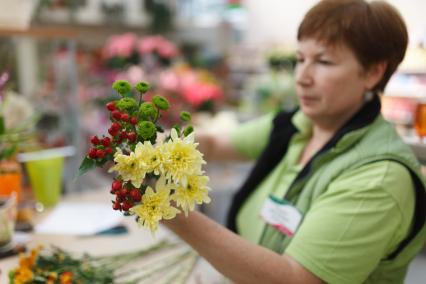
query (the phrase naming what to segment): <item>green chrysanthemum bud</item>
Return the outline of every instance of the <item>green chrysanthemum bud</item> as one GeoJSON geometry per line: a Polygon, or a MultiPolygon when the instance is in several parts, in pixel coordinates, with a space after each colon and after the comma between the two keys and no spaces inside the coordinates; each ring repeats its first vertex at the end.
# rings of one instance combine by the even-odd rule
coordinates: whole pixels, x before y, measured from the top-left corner
{"type": "Polygon", "coordinates": [[[116,107],[121,111],[128,110],[126,111],[131,111],[137,109],[138,104],[135,99],[131,98],[122,98],[115,103],[116,107]]]}
{"type": "Polygon", "coordinates": [[[157,95],[153,97],[152,101],[159,109],[163,110],[167,110],[170,106],[170,105],[167,99],[162,96],[157,95]]]}
{"type": "Polygon", "coordinates": [[[137,132],[144,140],[148,140],[152,137],[153,137],[156,132],[156,129],[155,124],[149,121],[143,121],[138,124],[137,132]]]}
{"type": "Polygon", "coordinates": [[[185,137],[192,133],[194,130],[193,126],[189,125],[184,129],[183,133],[185,137]]]}
{"type": "Polygon", "coordinates": [[[139,109],[140,114],[141,114],[144,119],[152,118],[153,119],[157,117],[158,113],[158,111],[154,104],[150,102],[145,102],[143,103],[142,103],[139,109]]]}
{"type": "Polygon", "coordinates": [[[139,92],[143,94],[147,92],[150,88],[150,85],[148,83],[141,81],[136,84],[135,89],[139,92]]]}
{"type": "Polygon", "coordinates": [[[190,113],[186,111],[182,111],[180,114],[180,119],[183,121],[190,121],[191,119],[191,115],[190,113]]]}
{"type": "Polygon", "coordinates": [[[131,91],[131,86],[129,82],[125,80],[117,80],[113,83],[112,88],[115,90],[122,96],[124,96],[125,95],[131,91]]]}

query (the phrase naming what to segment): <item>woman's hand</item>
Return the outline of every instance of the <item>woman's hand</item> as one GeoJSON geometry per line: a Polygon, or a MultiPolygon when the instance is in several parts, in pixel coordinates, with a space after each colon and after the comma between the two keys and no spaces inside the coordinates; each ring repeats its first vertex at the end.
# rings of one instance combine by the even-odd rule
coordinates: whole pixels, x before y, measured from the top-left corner
{"type": "Polygon", "coordinates": [[[196,131],[195,138],[196,142],[199,143],[198,148],[202,154],[203,153],[206,160],[230,160],[243,161],[248,159],[242,156],[232,144],[230,139],[229,134],[223,134],[219,135],[204,131],[196,131]]]}

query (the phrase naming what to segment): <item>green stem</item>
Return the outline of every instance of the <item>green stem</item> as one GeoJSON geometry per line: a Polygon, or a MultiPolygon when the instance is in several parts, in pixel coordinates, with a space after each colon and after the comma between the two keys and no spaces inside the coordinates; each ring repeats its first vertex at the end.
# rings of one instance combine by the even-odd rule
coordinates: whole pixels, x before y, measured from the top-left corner
{"type": "Polygon", "coordinates": [[[155,116],[154,123],[156,123],[159,117],[160,113],[160,109],[156,107],[157,111],[156,118],[155,116]]]}
{"type": "Polygon", "coordinates": [[[175,265],[180,262],[184,261],[187,257],[191,255],[192,251],[190,250],[180,254],[177,256],[166,262],[163,262],[163,265],[151,270],[146,273],[139,276],[125,283],[138,283],[144,279],[148,279],[156,274],[156,273],[161,272],[167,269],[170,269],[170,267],[175,265]]]}
{"type": "Polygon", "coordinates": [[[168,277],[164,283],[166,284],[183,283],[181,284],[187,283],[187,281],[194,268],[196,263],[198,259],[198,255],[194,252],[193,251],[191,256],[187,261],[187,263],[184,263],[183,267],[179,266],[177,266],[178,272],[173,274],[169,278],[168,277]],[[181,282],[177,281],[181,280],[181,282]]]}
{"type": "Polygon", "coordinates": [[[194,252],[193,254],[193,258],[189,261],[190,263],[187,268],[182,274],[182,282],[180,283],[184,284],[188,282],[187,281],[194,269],[197,262],[199,258],[199,256],[194,252]]]}
{"type": "Polygon", "coordinates": [[[159,250],[179,245],[179,243],[173,243],[167,240],[161,240],[160,242],[154,245],[147,248],[141,249],[141,250],[129,253],[129,252],[111,255],[101,256],[97,257],[93,257],[90,259],[101,261],[114,261],[121,258],[126,258],[130,256],[132,257],[137,256],[142,256],[159,250]]]}
{"type": "MultiPolygon", "coordinates": [[[[144,93],[140,92],[139,101],[138,107],[140,107],[140,106],[142,102],[142,98],[143,94],[144,93]]],[[[139,112],[138,113],[139,115],[139,112]]]]}

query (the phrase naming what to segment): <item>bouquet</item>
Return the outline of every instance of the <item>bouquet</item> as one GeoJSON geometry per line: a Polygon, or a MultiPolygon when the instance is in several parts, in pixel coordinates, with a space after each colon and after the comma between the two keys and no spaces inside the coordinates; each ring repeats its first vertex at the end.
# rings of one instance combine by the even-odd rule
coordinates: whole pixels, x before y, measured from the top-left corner
{"type": "Polygon", "coordinates": [[[112,209],[121,211],[126,215],[135,216],[138,223],[154,232],[157,228],[160,220],[173,218],[182,211],[187,215],[189,211],[194,210],[195,204],[210,203],[208,194],[209,189],[207,185],[209,178],[203,174],[202,166],[205,162],[202,153],[197,150],[198,143],[194,142],[194,128],[189,124],[191,117],[190,113],[182,111],[180,115],[181,125],[175,125],[166,133],[159,123],[160,116],[169,109],[170,105],[167,99],[158,95],[152,96],[152,101],[145,101],[144,97],[150,88],[149,84],[142,82],[135,84],[136,97],[129,82],[122,80],[117,80],[112,86],[121,98],[108,102],[105,106],[110,113],[111,125],[108,130],[108,134],[101,137],[93,136],[90,140],[92,145],[82,163],[80,169],[80,175],[95,167],[109,166],[109,172],[114,172],[116,175],[112,183],[110,193],[115,196],[112,202],[112,209]]]}
{"type": "Polygon", "coordinates": [[[180,242],[161,241],[157,244],[147,248],[113,255],[96,257],[88,254],[78,256],[57,247],[46,249],[39,247],[33,249],[27,254],[21,254],[19,258],[19,266],[9,272],[9,283],[14,284],[33,284],[37,283],[60,284],[69,284],[76,283],[87,284],[95,283],[99,284],[122,283],[185,283],[194,267],[198,256],[192,249],[180,242]],[[167,252],[167,259],[164,259],[164,252],[167,252]]]}

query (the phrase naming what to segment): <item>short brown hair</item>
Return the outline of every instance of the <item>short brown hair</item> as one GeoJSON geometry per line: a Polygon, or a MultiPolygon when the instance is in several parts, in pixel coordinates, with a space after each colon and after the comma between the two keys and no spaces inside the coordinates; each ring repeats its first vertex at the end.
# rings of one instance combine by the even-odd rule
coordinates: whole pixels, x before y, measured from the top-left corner
{"type": "Polygon", "coordinates": [[[299,27],[297,37],[298,41],[308,38],[312,38],[330,44],[345,44],[352,50],[362,66],[366,69],[379,62],[387,62],[387,67],[382,79],[372,90],[379,92],[383,91],[388,81],[404,57],[408,42],[408,35],[406,26],[399,12],[391,5],[383,1],[373,1],[369,3],[363,0],[323,0],[310,9],[305,16],[299,27]]]}

